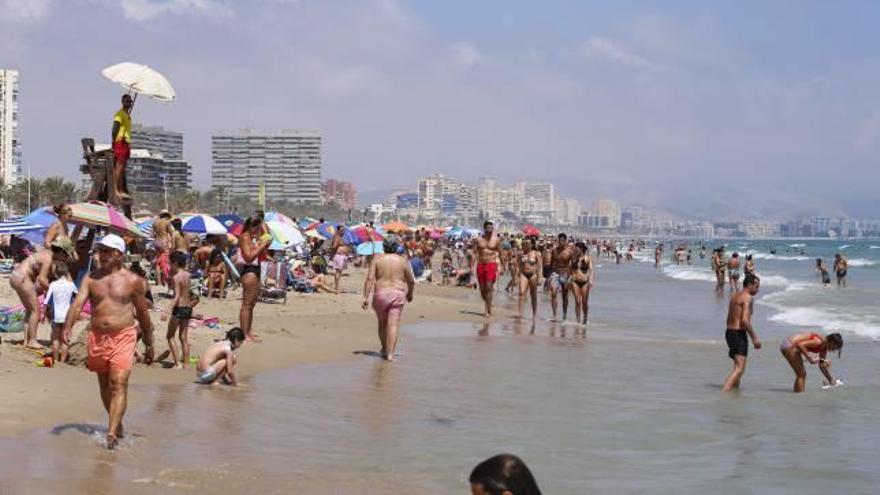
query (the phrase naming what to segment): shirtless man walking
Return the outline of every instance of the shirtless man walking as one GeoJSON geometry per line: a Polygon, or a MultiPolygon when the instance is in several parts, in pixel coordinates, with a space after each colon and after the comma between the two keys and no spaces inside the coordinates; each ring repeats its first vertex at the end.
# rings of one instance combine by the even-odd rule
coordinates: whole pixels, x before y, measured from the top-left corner
{"type": "Polygon", "coordinates": [[[563,321],[567,319],[568,299],[568,294],[570,285],[572,260],[574,252],[569,245],[566,233],[560,233],[557,237],[557,243],[552,252],[551,265],[553,268],[550,278],[552,321],[558,321],[557,304],[558,295],[561,294],[562,298],[562,317],[563,321]]]}
{"type": "Polygon", "coordinates": [[[122,419],[126,409],[128,382],[133,362],[139,325],[145,346],[144,361],[149,365],[153,359],[153,329],[148,310],[146,287],[139,276],[124,268],[123,264],[126,248],[123,239],[113,234],[108,234],[97,245],[98,267],[84,278],[79,293],[69,311],[62,332],[69,336],[87,299],[91,304],[92,312],[88,333],[88,368],[97,374],[101,398],[109,416],[106,444],[107,449],[115,449],[123,433],[122,419]]]}
{"type": "MultiPolygon", "coordinates": [[[[499,264],[501,257],[501,241],[494,233],[494,224],[490,221],[486,221],[483,226],[484,230],[483,235],[474,240],[474,247],[476,263],[475,270],[482,298],[485,305],[485,314],[487,318],[492,316],[494,291],[496,282],[499,275],[499,264]]],[[[500,275],[504,273],[502,267],[500,275]]]]}
{"type": "Polygon", "coordinates": [[[405,257],[397,254],[397,243],[390,239],[386,239],[383,244],[384,254],[377,255],[369,266],[364,286],[364,294],[362,307],[365,311],[369,306],[372,295],[372,306],[377,315],[378,325],[378,334],[381,346],[381,357],[388,361],[393,361],[398,339],[400,320],[405,302],[412,302],[415,280],[410,264],[405,257]]]}
{"type": "Polygon", "coordinates": [[[731,293],[739,292],[739,282],[741,263],[738,252],[734,252],[727,264],[727,269],[731,293]]]}
{"type": "Polygon", "coordinates": [[[745,370],[748,351],[748,338],[750,337],[755,349],[761,349],[761,342],[753,329],[751,320],[753,305],[753,298],[759,291],[760,281],[756,276],[750,275],[745,277],[742,290],[733,295],[729,303],[729,309],[727,318],[725,338],[729,349],[728,355],[733,361],[733,369],[725,381],[723,387],[723,391],[730,391],[734,389],[739,389],[742,376],[745,370]]]}

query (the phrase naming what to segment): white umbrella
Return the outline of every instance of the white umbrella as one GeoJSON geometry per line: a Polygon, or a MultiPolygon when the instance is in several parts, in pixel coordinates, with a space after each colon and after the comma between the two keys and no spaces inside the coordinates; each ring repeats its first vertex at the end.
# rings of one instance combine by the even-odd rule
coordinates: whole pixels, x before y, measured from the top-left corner
{"type": "Polygon", "coordinates": [[[101,72],[107,79],[120,84],[124,88],[133,92],[146,95],[161,101],[170,101],[174,99],[176,94],[169,81],[161,74],[148,66],[129,62],[123,62],[106,68],[101,72]]]}

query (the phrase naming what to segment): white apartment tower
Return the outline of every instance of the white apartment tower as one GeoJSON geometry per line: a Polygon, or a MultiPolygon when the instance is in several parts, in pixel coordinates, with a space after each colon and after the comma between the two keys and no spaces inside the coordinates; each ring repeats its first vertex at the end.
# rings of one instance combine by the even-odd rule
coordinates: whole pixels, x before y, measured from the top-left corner
{"type": "Polygon", "coordinates": [[[19,138],[18,123],[18,116],[19,74],[16,70],[0,69],[0,177],[6,185],[11,184],[17,181],[22,175],[21,148],[21,142],[19,138]]]}
{"type": "Polygon", "coordinates": [[[227,194],[257,198],[261,187],[265,188],[266,200],[305,203],[320,203],[322,199],[321,182],[322,156],[322,139],[320,133],[312,131],[288,130],[277,132],[260,132],[249,130],[221,132],[212,135],[212,184],[214,188],[222,188],[227,194]]]}

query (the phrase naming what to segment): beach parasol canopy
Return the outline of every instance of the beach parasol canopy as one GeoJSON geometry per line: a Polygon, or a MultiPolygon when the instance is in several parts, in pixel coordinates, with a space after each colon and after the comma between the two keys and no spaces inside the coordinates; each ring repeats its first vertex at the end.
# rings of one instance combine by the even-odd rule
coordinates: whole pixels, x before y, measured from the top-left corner
{"type": "Polygon", "coordinates": [[[215,215],[214,218],[224,226],[228,230],[237,225],[243,224],[243,220],[240,216],[231,213],[229,214],[215,215]]]}
{"type": "Polygon", "coordinates": [[[264,218],[266,222],[275,221],[287,224],[295,228],[298,228],[298,225],[291,219],[285,215],[279,212],[272,211],[265,213],[264,218]]]}
{"type": "Polygon", "coordinates": [[[383,243],[374,241],[375,242],[366,242],[359,244],[356,248],[356,254],[363,256],[368,256],[377,254],[381,254],[384,252],[383,247],[383,243]]]}
{"type": "Polygon", "coordinates": [[[107,67],[102,71],[102,75],[108,79],[119,84],[128,91],[145,95],[160,101],[171,101],[176,97],[176,93],[168,80],[161,74],[148,66],[129,62],[123,62],[107,67]]]}
{"type": "Polygon", "coordinates": [[[397,233],[402,232],[407,232],[411,230],[409,226],[404,223],[399,221],[395,221],[384,225],[383,230],[387,232],[397,233]]]}
{"type": "Polygon", "coordinates": [[[199,214],[190,217],[182,222],[181,230],[185,232],[201,234],[210,234],[219,235],[227,233],[227,228],[215,218],[207,215],[199,214]]]}
{"type": "Polygon", "coordinates": [[[523,226],[522,231],[522,232],[525,236],[532,237],[537,237],[541,235],[540,231],[535,227],[532,225],[526,224],[528,225],[523,226]]]}
{"type": "Polygon", "coordinates": [[[276,243],[284,247],[291,247],[305,242],[304,236],[293,226],[277,221],[270,221],[266,222],[273,239],[273,245],[276,243]]]}
{"type": "Polygon", "coordinates": [[[91,227],[101,227],[118,234],[129,235],[140,238],[145,237],[144,233],[136,224],[110,205],[99,201],[91,201],[87,202],[69,204],[72,213],[70,223],[84,225],[91,227]]]}
{"type": "Polygon", "coordinates": [[[44,229],[42,226],[29,223],[20,219],[14,220],[0,222],[0,234],[21,234],[28,231],[44,229]]]}
{"type": "Polygon", "coordinates": [[[384,237],[379,233],[374,230],[373,231],[371,236],[369,230],[366,226],[360,226],[349,229],[349,231],[357,235],[361,242],[366,242],[370,240],[380,242],[384,240],[384,237]],[[372,237],[372,239],[368,239],[368,237],[372,237]]]}

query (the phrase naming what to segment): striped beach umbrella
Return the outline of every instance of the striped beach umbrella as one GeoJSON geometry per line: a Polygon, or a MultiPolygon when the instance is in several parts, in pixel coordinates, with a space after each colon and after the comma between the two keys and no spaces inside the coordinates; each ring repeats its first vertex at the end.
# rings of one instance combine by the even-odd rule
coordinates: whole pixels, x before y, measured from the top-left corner
{"type": "Polygon", "coordinates": [[[0,222],[0,234],[18,234],[30,231],[42,229],[45,228],[42,226],[28,223],[19,219],[20,220],[13,220],[0,222]]]}
{"type": "Polygon", "coordinates": [[[274,211],[266,213],[264,218],[266,222],[275,221],[281,223],[283,223],[295,228],[298,228],[298,225],[291,219],[285,215],[279,212],[274,211]]]}
{"type": "Polygon", "coordinates": [[[141,230],[133,221],[129,219],[109,204],[97,201],[90,201],[88,202],[69,204],[72,213],[70,223],[84,225],[92,227],[101,227],[116,233],[121,234],[129,235],[141,238],[146,236],[141,230]]]}
{"type": "Polygon", "coordinates": [[[273,245],[280,245],[284,247],[291,247],[305,242],[304,236],[293,226],[277,221],[269,221],[266,223],[273,238],[273,245]]]}
{"type": "Polygon", "coordinates": [[[185,232],[201,234],[211,234],[218,235],[227,233],[227,228],[216,219],[210,216],[201,214],[197,214],[185,220],[182,224],[181,230],[185,232]]]}

